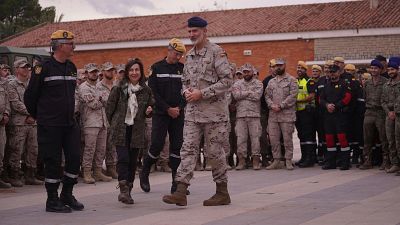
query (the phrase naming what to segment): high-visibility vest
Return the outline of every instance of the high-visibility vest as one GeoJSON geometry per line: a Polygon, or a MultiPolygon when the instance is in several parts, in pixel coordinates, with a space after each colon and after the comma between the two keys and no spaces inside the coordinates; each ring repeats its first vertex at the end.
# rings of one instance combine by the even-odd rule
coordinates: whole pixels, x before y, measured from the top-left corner
{"type": "MultiPolygon", "coordinates": [[[[307,90],[308,79],[304,78],[300,78],[302,79],[297,79],[298,87],[297,101],[303,101],[309,96],[308,89],[307,90]]],[[[299,103],[299,102],[296,105],[296,109],[297,111],[301,111],[305,109],[307,104],[308,104],[307,102],[303,102],[299,103]]]]}

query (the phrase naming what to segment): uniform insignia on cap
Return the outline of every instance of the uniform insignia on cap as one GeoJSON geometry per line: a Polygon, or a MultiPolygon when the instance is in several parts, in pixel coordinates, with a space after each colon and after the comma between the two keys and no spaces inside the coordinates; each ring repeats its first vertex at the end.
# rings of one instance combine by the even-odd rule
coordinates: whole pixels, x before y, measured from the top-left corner
{"type": "Polygon", "coordinates": [[[63,37],[66,38],[68,37],[68,33],[67,32],[63,32],[63,37]]]}
{"type": "Polygon", "coordinates": [[[34,71],[36,75],[39,75],[41,73],[42,69],[42,67],[40,66],[35,66],[35,70],[34,71]]]}

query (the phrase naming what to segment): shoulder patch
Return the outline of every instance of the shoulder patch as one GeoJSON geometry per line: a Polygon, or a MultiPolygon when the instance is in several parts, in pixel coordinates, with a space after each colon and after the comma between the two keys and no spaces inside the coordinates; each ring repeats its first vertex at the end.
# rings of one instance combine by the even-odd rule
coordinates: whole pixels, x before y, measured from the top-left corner
{"type": "Polygon", "coordinates": [[[38,75],[42,72],[42,66],[38,65],[36,67],[35,65],[34,72],[37,76],[38,75]]]}

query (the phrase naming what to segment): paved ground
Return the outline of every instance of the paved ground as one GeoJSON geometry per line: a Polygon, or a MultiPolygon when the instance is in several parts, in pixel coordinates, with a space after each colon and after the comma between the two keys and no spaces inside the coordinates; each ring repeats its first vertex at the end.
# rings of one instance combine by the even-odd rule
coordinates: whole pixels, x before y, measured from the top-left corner
{"type": "Polygon", "coordinates": [[[191,194],[188,198],[188,207],[179,207],[165,204],[160,200],[164,194],[168,193],[170,186],[170,174],[164,173],[155,173],[151,175],[152,189],[150,193],[142,193],[136,181],[134,190],[135,205],[127,206],[117,201],[118,191],[116,187],[117,182],[103,183],[92,185],[78,184],[75,192],[76,197],[84,203],[86,207],[84,211],[67,214],[45,213],[44,208],[45,197],[44,187],[37,187],[27,186],[9,191],[0,191],[0,225],[7,225],[60,225],[64,224],[107,225],[139,224],[176,225],[206,224],[219,225],[269,224],[276,225],[290,225],[294,224],[311,225],[351,224],[392,225],[400,225],[400,177],[387,174],[376,169],[364,171],[354,168],[348,171],[333,170],[329,171],[324,171],[317,167],[304,169],[269,171],[265,170],[255,171],[250,170],[229,172],[229,190],[231,194],[232,204],[228,206],[216,207],[202,207],[202,201],[212,195],[215,189],[210,172],[196,172],[190,189],[191,194]]]}

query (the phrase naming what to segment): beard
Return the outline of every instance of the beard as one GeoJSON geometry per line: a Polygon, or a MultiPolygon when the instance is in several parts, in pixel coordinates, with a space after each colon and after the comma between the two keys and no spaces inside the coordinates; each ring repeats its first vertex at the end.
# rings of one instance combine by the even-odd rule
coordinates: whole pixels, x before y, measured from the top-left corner
{"type": "Polygon", "coordinates": [[[252,80],[252,76],[244,76],[244,80],[247,81],[248,81],[252,80]]]}
{"type": "Polygon", "coordinates": [[[280,68],[276,69],[275,73],[278,75],[282,75],[285,74],[285,69],[278,69],[280,68]]]}

